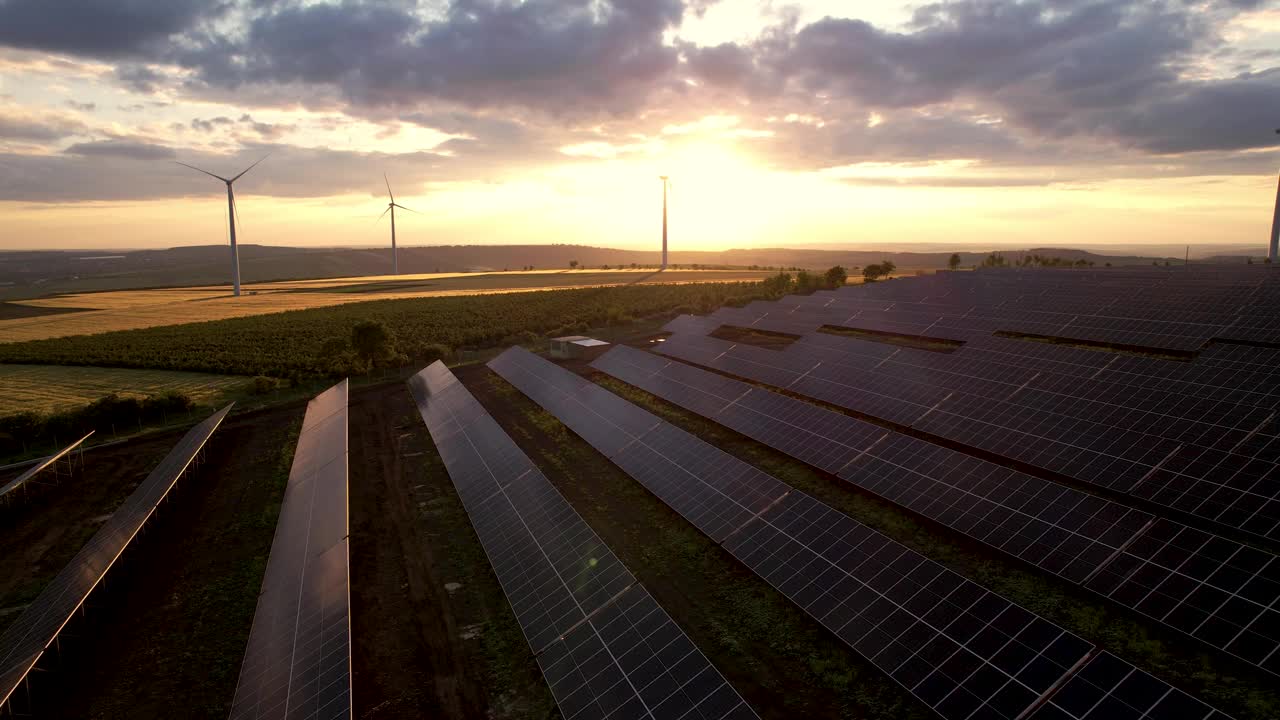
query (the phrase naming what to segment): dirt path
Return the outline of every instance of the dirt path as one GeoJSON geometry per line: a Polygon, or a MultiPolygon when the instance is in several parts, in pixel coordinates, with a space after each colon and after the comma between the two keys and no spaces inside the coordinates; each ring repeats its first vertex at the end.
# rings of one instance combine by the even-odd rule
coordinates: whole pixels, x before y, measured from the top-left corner
{"type": "Polygon", "coordinates": [[[407,391],[398,385],[351,398],[351,578],[353,617],[354,704],[357,718],[420,717],[484,717],[485,688],[466,674],[469,658],[453,613],[443,611],[449,604],[448,592],[438,578],[436,551],[414,517],[410,482],[419,469],[402,463],[405,441],[414,439],[414,423],[422,425],[407,402],[407,391]]]}

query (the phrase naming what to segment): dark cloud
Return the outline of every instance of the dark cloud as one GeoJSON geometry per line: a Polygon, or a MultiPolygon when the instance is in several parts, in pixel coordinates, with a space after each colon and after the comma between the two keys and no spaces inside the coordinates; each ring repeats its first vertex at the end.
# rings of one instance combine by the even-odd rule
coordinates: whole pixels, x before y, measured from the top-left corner
{"type": "Polygon", "coordinates": [[[84,112],[93,112],[96,108],[96,103],[90,102],[79,102],[72,100],[67,100],[66,105],[73,109],[84,112]]]}
{"type": "MultiPolygon", "coordinates": [[[[1268,147],[1276,143],[1254,127],[1280,115],[1280,74],[1271,72],[1230,79],[1187,81],[1185,72],[1199,55],[1220,46],[1219,27],[1232,11],[1252,6],[1248,3],[1222,3],[1205,12],[1179,0],[1133,3],[1074,0],[961,0],[924,6],[916,10],[907,33],[888,32],[859,20],[825,19],[797,30],[788,42],[757,49],[756,66],[784,79],[788,100],[801,104],[816,96],[839,111],[857,108],[886,110],[967,106],[1004,120],[1003,131],[1026,141],[1053,142],[1068,137],[1161,153],[1268,147]]],[[[918,138],[927,146],[937,145],[931,134],[918,138]]],[[[987,150],[985,134],[973,151],[987,150]]]]}
{"type": "Polygon", "coordinates": [[[22,48],[60,52],[96,57],[115,58],[163,50],[161,44],[170,36],[191,28],[199,19],[220,15],[226,8],[226,3],[203,0],[59,0],[55,4],[45,0],[0,0],[0,44],[22,48]]]}
{"type": "Polygon", "coordinates": [[[283,4],[253,18],[240,39],[210,35],[175,51],[175,60],[197,71],[199,81],[214,89],[259,84],[321,84],[339,87],[349,102],[361,106],[411,106],[421,101],[444,100],[474,107],[520,106],[560,116],[598,115],[638,110],[654,89],[672,80],[679,53],[663,41],[663,32],[680,24],[686,8],[682,0],[613,0],[599,3],[580,0],[454,0],[441,20],[424,23],[417,14],[397,3],[283,4]]]}
{"type": "Polygon", "coordinates": [[[139,93],[148,94],[153,92],[166,80],[165,76],[145,65],[127,63],[115,67],[115,78],[125,87],[139,93]]]}
{"type": "Polygon", "coordinates": [[[203,132],[212,132],[219,127],[232,125],[236,122],[229,117],[223,116],[218,116],[207,120],[199,118],[193,118],[190,124],[191,128],[203,132]]]}
{"type": "Polygon", "coordinates": [[[105,140],[73,144],[65,150],[66,154],[88,157],[103,157],[124,158],[134,160],[154,160],[169,159],[177,156],[172,148],[140,142],[125,140],[105,140]]]}
{"type": "Polygon", "coordinates": [[[12,140],[41,142],[60,140],[85,131],[85,125],[72,117],[56,114],[45,114],[37,115],[0,111],[0,140],[12,140]]]}

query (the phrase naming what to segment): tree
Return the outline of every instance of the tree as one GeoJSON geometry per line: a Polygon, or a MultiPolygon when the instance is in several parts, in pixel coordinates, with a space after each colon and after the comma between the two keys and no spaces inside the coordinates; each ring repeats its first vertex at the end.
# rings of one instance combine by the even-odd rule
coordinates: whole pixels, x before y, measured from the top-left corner
{"type": "Polygon", "coordinates": [[[863,268],[863,274],[865,282],[873,282],[877,280],[881,277],[887,274],[882,264],[869,264],[863,268]]]}
{"type": "Polygon", "coordinates": [[[576,260],[571,260],[569,263],[569,268],[571,269],[575,269],[579,266],[579,262],[576,260]]]}
{"type": "Polygon", "coordinates": [[[959,267],[961,263],[961,259],[958,253],[953,253],[950,257],[948,261],[948,266],[950,270],[954,271],[959,267]]]}
{"type": "Polygon", "coordinates": [[[796,292],[802,294],[809,293],[819,288],[817,277],[804,270],[797,272],[795,279],[796,283],[796,292]]]}
{"type": "Polygon", "coordinates": [[[1006,266],[1006,260],[1003,255],[997,252],[993,252],[983,259],[982,266],[985,267],[1002,267],[1006,266]]]}
{"type": "Polygon", "coordinates": [[[848,276],[847,271],[841,266],[836,265],[828,269],[825,274],[826,285],[830,288],[837,288],[846,284],[848,276]]]}
{"type": "Polygon", "coordinates": [[[394,359],[396,355],[393,336],[386,326],[382,322],[365,320],[356,324],[352,330],[351,345],[358,359],[362,361],[367,368],[375,367],[379,364],[394,359]]]}

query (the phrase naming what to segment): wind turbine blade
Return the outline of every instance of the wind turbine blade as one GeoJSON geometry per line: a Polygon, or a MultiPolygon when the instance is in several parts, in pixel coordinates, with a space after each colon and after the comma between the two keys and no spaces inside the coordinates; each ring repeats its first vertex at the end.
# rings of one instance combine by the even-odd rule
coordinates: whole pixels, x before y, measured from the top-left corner
{"type": "Polygon", "coordinates": [[[247,173],[254,168],[258,164],[269,157],[271,153],[264,156],[237,175],[231,178],[229,182],[233,182],[241,177],[247,173]]]}
{"type": "Polygon", "coordinates": [[[234,194],[232,194],[232,204],[234,212],[235,220],[238,230],[242,236],[243,234],[243,227],[238,210],[238,204],[235,199],[234,194]]]}
{"type": "Polygon", "coordinates": [[[175,163],[183,166],[200,172],[220,180],[220,181],[227,182],[229,181],[227,179],[209,172],[200,168],[184,163],[178,161],[174,161],[175,163]]]}
{"type": "Polygon", "coordinates": [[[384,181],[386,184],[391,203],[394,204],[395,202],[386,174],[384,172],[384,181]]]}
{"type": "Polygon", "coordinates": [[[417,214],[423,214],[418,211],[408,208],[398,203],[392,203],[395,207],[417,214]]]}
{"type": "Polygon", "coordinates": [[[389,204],[382,214],[374,221],[376,225],[382,218],[386,216],[391,209],[391,205],[389,204]]]}

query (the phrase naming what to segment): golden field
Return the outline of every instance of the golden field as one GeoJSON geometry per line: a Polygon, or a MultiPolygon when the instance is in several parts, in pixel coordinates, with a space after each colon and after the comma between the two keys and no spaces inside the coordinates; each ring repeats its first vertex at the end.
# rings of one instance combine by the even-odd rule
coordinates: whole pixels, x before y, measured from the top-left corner
{"type": "Polygon", "coordinates": [[[45,413],[80,407],[111,393],[143,397],[169,391],[181,391],[196,401],[212,403],[227,396],[241,391],[248,385],[248,379],[243,377],[176,371],[124,369],[92,367],[0,364],[0,384],[6,391],[0,394],[0,416],[28,410],[45,413]]]}

